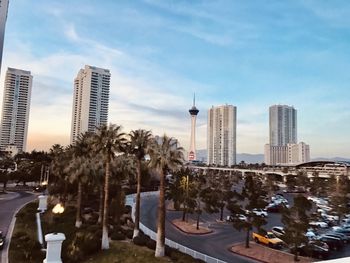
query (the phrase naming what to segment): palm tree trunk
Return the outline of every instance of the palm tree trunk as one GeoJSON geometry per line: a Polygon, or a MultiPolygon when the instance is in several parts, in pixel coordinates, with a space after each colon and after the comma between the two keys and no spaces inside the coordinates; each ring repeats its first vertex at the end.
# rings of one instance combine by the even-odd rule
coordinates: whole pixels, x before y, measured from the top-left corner
{"type": "Polygon", "coordinates": [[[165,207],[165,177],[163,169],[161,169],[160,172],[160,191],[159,195],[158,214],[157,237],[156,244],[155,257],[163,257],[165,254],[165,218],[166,214],[165,207]]]}
{"type": "Polygon", "coordinates": [[[82,196],[82,184],[79,180],[78,184],[78,188],[77,203],[76,219],[75,226],[76,228],[80,228],[82,224],[81,216],[81,212],[82,196]]]}
{"type": "Polygon", "coordinates": [[[186,217],[186,212],[187,208],[186,205],[184,205],[183,210],[182,217],[182,221],[185,221],[186,217]]]}
{"type": "Polygon", "coordinates": [[[198,210],[197,216],[196,229],[199,230],[199,221],[200,217],[200,213],[198,210]]]}
{"type": "Polygon", "coordinates": [[[141,186],[141,160],[137,159],[137,192],[136,197],[135,216],[135,223],[133,235],[133,238],[139,235],[139,230],[140,212],[140,198],[141,186]]]}
{"type": "Polygon", "coordinates": [[[221,206],[220,211],[220,221],[223,221],[223,216],[224,206],[221,206]]]}
{"type": "Polygon", "coordinates": [[[108,229],[108,204],[109,190],[109,186],[110,166],[110,160],[108,159],[106,163],[105,183],[104,190],[104,204],[103,211],[102,230],[102,237],[101,248],[102,250],[106,250],[109,249],[108,229]]]}
{"type": "Polygon", "coordinates": [[[294,261],[299,261],[298,256],[298,249],[297,251],[298,247],[295,243],[295,248],[294,246],[295,250],[294,257],[294,261]]]}
{"type": "Polygon", "coordinates": [[[100,184],[99,189],[100,193],[99,200],[99,211],[98,224],[101,224],[102,223],[103,213],[104,195],[103,187],[102,184],[100,184]]]}
{"type": "Polygon", "coordinates": [[[249,248],[249,239],[250,231],[251,230],[247,229],[246,234],[245,247],[248,248],[249,248]]]}

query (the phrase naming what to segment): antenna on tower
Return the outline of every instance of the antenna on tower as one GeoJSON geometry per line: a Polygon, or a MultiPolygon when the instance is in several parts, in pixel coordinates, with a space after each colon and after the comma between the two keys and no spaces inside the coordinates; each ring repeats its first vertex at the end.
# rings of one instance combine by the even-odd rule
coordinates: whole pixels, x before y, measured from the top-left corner
{"type": "Polygon", "coordinates": [[[193,105],[195,108],[195,94],[194,92],[193,101],[193,105]]]}

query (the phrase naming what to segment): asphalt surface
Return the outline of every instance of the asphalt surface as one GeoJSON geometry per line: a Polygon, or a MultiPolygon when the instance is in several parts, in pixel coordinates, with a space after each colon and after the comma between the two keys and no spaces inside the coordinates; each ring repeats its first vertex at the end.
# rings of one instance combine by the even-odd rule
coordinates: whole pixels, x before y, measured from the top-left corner
{"type": "MultiPolygon", "coordinates": [[[[24,204],[35,199],[36,195],[30,193],[24,192],[19,192],[14,196],[12,196],[13,194],[8,195],[8,197],[3,195],[0,196],[0,231],[2,231],[3,235],[6,236],[13,217],[14,217],[16,211],[24,204]]],[[[0,254],[0,263],[1,263],[1,260],[2,252],[5,251],[8,244],[8,240],[5,240],[5,245],[3,249],[0,254]]]]}
{"type": "MultiPolygon", "coordinates": [[[[234,230],[231,224],[227,223],[216,223],[215,219],[219,216],[203,214],[200,220],[211,226],[209,227],[215,231],[213,233],[201,236],[195,235],[189,235],[180,231],[172,225],[170,221],[176,218],[181,218],[181,212],[173,211],[167,211],[166,226],[166,238],[192,249],[227,262],[240,263],[257,262],[252,260],[239,256],[229,251],[230,245],[242,241],[245,234],[234,230]]],[[[156,232],[156,220],[158,200],[158,196],[152,196],[143,199],[141,205],[142,205],[141,212],[141,222],[149,228],[156,232]]]]}

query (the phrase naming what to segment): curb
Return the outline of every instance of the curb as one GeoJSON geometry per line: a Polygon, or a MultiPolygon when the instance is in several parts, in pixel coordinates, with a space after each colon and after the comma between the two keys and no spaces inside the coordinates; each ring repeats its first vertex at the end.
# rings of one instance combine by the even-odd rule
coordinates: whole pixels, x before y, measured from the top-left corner
{"type": "Polygon", "coordinates": [[[178,226],[174,223],[172,222],[174,221],[166,220],[169,222],[177,229],[184,233],[188,235],[202,236],[206,235],[211,234],[215,231],[213,230],[212,230],[208,228],[209,230],[209,232],[205,233],[193,233],[185,231],[178,226]]]}
{"type": "Polygon", "coordinates": [[[34,199],[25,203],[16,210],[12,219],[8,230],[6,236],[6,240],[9,242],[6,242],[5,246],[2,252],[1,261],[1,263],[8,263],[8,254],[12,236],[16,220],[16,216],[17,214],[23,207],[32,202],[36,200],[34,199]]]}

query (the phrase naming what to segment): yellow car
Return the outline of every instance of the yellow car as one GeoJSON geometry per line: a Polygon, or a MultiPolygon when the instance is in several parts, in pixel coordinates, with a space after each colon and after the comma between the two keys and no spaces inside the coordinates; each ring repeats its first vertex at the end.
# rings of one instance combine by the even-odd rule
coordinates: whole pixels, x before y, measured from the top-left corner
{"type": "Polygon", "coordinates": [[[268,232],[265,234],[259,234],[254,232],[252,233],[253,239],[256,243],[261,243],[273,248],[281,248],[283,245],[283,241],[275,236],[272,232],[268,232]]]}

